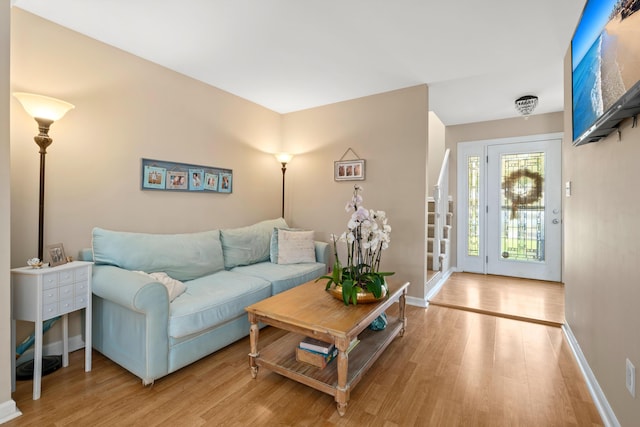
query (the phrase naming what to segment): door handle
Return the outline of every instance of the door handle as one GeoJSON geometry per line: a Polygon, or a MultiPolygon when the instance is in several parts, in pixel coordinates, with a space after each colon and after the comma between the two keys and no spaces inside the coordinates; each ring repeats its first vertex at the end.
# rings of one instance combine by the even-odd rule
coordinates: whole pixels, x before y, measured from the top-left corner
{"type": "Polygon", "coordinates": [[[554,224],[558,224],[560,222],[559,219],[553,219],[552,222],[554,224]]]}

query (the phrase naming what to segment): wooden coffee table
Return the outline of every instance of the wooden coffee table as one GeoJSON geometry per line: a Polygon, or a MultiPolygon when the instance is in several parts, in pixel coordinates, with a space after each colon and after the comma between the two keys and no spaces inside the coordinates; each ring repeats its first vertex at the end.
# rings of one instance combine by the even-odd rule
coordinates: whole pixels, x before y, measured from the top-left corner
{"type": "Polygon", "coordinates": [[[395,337],[403,335],[406,327],[405,307],[408,284],[388,279],[389,296],[377,303],[346,306],[326,291],[324,281],[307,283],[254,304],[246,308],[250,323],[250,365],[252,377],[256,378],[260,366],[335,397],[338,412],[341,416],[345,414],[351,388],[355,386],[395,337]],[[305,335],[335,344],[339,351],[337,358],[322,369],[296,360],[295,349],[305,335]],[[263,349],[258,350],[259,322],[291,332],[263,349]],[[399,303],[398,317],[388,316],[388,326],[382,331],[367,330],[368,325],[395,302],[399,303]],[[347,350],[352,340],[358,336],[360,343],[347,354],[347,350]]]}

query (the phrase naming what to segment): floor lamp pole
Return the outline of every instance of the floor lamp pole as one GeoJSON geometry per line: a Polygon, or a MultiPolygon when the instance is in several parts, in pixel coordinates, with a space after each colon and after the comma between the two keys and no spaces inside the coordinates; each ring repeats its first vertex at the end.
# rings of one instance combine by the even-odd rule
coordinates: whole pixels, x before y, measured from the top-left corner
{"type": "Polygon", "coordinates": [[[281,167],[282,173],[282,216],[284,219],[285,207],[285,178],[286,166],[286,162],[282,162],[282,169],[281,167]]]}
{"type": "Polygon", "coordinates": [[[287,153],[280,153],[275,155],[276,159],[281,163],[282,167],[281,169],[282,173],[282,212],[281,214],[284,219],[285,211],[285,177],[286,167],[287,163],[291,160],[293,156],[287,153]]]}
{"type": "Polygon", "coordinates": [[[45,187],[45,163],[46,149],[52,142],[52,138],[48,136],[49,127],[54,121],[40,118],[35,118],[38,123],[40,133],[33,138],[40,148],[40,170],[39,193],[39,211],[38,234],[38,258],[43,261],[44,223],[44,209],[45,187]]]}

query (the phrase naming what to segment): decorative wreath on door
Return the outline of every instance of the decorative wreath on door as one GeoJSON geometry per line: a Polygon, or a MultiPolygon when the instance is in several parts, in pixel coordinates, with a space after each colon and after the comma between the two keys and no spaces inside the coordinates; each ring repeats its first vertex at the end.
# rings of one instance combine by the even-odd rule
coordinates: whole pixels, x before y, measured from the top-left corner
{"type": "Polygon", "coordinates": [[[503,186],[506,198],[511,201],[511,219],[515,218],[519,206],[527,205],[535,203],[541,198],[543,189],[543,178],[539,173],[531,171],[527,169],[518,169],[504,179],[503,186]],[[525,180],[532,181],[531,185],[527,185],[525,180]],[[522,191],[527,188],[526,192],[522,191]]]}

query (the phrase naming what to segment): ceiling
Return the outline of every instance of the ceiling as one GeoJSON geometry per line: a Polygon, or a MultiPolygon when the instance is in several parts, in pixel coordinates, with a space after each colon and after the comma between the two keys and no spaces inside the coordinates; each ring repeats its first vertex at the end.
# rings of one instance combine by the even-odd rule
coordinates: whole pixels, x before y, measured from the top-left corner
{"type": "Polygon", "coordinates": [[[446,125],[515,117],[514,99],[533,93],[541,99],[534,114],[563,111],[563,61],[585,0],[394,0],[183,0],[13,0],[14,5],[63,26],[281,113],[291,112],[421,84],[429,85],[430,107],[446,125]]]}

